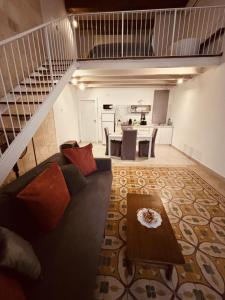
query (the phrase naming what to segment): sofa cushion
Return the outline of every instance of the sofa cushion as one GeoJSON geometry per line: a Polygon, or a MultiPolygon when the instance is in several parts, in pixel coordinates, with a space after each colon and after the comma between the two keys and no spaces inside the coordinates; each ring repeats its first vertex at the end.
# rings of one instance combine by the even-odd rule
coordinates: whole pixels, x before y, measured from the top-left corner
{"type": "Polygon", "coordinates": [[[8,275],[8,274],[1,272],[0,273],[0,299],[5,300],[26,300],[23,290],[21,286],[17,280],[13,277],[8,275]]]}
{"type": "Polygon", "coordinates": [[[87,179],[83,176],[77,167],[73,164],[69,164],[61,167],[62,172],[64,177],[69,191],[71,195],[75,195],[77,193],[83,188],[85,187],[87,183],[87,179]]]}
{"type": "Polygon", "coordinates": [[[70,200],[70,196],[64,177],[60,168],[56,163],[52,163],[50,167],[45,170],[39,175],[21,191],[18,193],[17,198],[21,199],[27,206],[30,211],[37,221],[40,226],[45,232],[51,230],[56,227],[57,224],[62,217],[67,206],[70,200]]]}
{"type": "Polygon", "coordinates": [[[87,183],[86,187],[73,197],[63,217],[55,230],[50,232],[33,242],[33,246],[41,263],[43,272],[43,281],[32,283],[25,283],[26,296],[30,300],[43,300],[47,299],[62,300],[62,299],[71,300],[77,299],[88,300],[93,299],[93,292],[95,284],[98,260],[99,255],[103,238],[105,222],[111,189],[112,174],[109,170],[104,172],[97,172],[87,177],[87,183]]]}
{"type": "Polygon", "coordinates": [[[17,194],[29,184],[36,177],[51,165],[51,163],[55,162],[60,166],[62,166],[70,163],[68,159],[62,154],[60,153],[56,153],[41,163],[37,166],[33,168],[17,179],[9,184],[1,188],[1,193],[5,193],[9,195],[11,199],[12,198],[16,198],[17,194]]]}
{"type": "Polygon", "coordinates": [[[88,144],[88,145],[78,148],[79,147],[63,149],[63,153],[81,172],[84,176],[86,176],[96,171],[97,169],[96,163],[93,156],[92,149],[92,144],[88,144]]]}
{"type": "Polygon", "coordinates": [[[33,279],[37,279],[41,273],[41,267],[39,262],[30,244],[22,238],[13,232],[4,227],[0,227],[0,266],[17,272],[27,276],[33,279]]]}

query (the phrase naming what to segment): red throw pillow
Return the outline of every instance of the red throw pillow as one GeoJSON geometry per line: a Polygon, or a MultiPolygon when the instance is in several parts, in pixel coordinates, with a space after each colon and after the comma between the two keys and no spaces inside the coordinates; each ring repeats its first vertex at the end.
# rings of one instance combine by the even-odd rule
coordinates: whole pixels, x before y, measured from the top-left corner
{"type": "Polygon", "coordinates": [[[5,300],[26,300],[24,293],[21,286],[18,281],[14,278],[5,274],[1,273],[0,274],[0,299],[5,300]]]}
{"type": "Polygon", "coordinates": [[[20,200],[24,201],[33,215],[37,220],[42,229],[46,232],[56,227],[57,224],[63,215],[66,208],[70,200],[70,196],[64,177],[60,168],[56,163],[52,163],[51,166],[39,175],[20,192],[17,196],[20,200]]]}
{"type": "Polygon", "coordinates": [[[86,146],[78,148],[71,148],[63,149],[63,153],[81,172],[84,176],[86,176],[92,173],[97,170],[96,162],[95,162],[92,151],[92,144],[91,144],[86,145],[86,146]]]}

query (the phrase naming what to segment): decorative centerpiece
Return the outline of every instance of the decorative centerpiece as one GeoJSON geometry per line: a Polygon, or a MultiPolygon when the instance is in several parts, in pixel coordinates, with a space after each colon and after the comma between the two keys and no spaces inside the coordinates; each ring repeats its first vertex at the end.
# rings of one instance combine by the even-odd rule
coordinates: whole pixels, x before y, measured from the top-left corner
{"type": "Polygon", "coordinates": [[[137,220],[144,226],[150,228],[156,228],[160,226],[162,222],[162,220],[161,215],[157,212],[151,209],[147,208],[142,208],[137,211],[137,220]]]}

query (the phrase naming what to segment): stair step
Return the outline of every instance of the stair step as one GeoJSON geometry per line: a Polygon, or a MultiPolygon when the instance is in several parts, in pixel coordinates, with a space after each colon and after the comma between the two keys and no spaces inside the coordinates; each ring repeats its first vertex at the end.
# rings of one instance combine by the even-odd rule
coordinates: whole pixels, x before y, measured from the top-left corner
{"type": "MultiPolygon", "coordinates": [[[[44,76],[52,76],[44,73],[41,72],[43,71],[39,71],[39,69],[29,75],[30,79],[32,76],[39,77],[37,78],[44,76]]],[[[55,79],[55,77],[61,77],[65,74],[58,73],[57,74],[53,74],[53,79],[55,79]]],[[[48,70],[46,69],[45,69],[46,71],[48,70]]],[[[50,78],[51,80],[51,77],[50,78]]]]}
{"type": "MultiPolygon", "coordinates": [[[[53,86],[52,83],[45,83],[39,82],[41,83],[37,82],[35,83],[21,83],[21,86],[31,87],[35,87],[33,88],[38,87],[38,88],[41,87],[50,87],[48,86],[52,87],[53,86]]],[[[55,83],[54,85],[56,85],[55,83]]]]}
{"type": "MultiPolygon", "coordinates": [[[[63,76],[62,71],[64,72],[67,70],[53,70],[53,76],[57,76],[55,75],[59,76],[63,76]]],[[[49,69],[44,69],[46,70],[39,71],[40,75],[47,75],[51,74],[49,69]]]]}
{"type": "Polygon", "coordinates": [[[15,106],[10,106],[10,110],[9,111],[8,107],[4,110],[5,111],[1,113],[4,114],[8,114],[9,116],[10,112],[12,114],[26,115],[30,115],[30,112],[32,115],[35,111],[35,109],[33,105],[30,105],[30,108],[28,105],[20,106],[22,105],[17,106],[19,105],[15,106]]]}
{"type": "Polygon", "coordinates": [[[22,94],[22,95],[13,94],[9,94],[9,96],[7,97],[1,98],[0,103],[1,104],[7,104],[7,100],[9,104],[14,104],[20,102],[27,102],[32,103],[33,101],[42,102],[46,97],[46,95],[32,95],[28,94],[26,95],[22,94]]]}
{"type": "MultiPolygon", "coordinates": [[[[3,120],[5,128],[11,128],[12,126],[12,122],[14,128],[18,128],[22,127],[23,128],[26,124],[26,120],[27,122],[30,118],[30,115],[28,120],[28,118],[25,119],[24,116],[20,118],[18,117],[20,116],[15,115],[11,117],[8,115],[7,115],[3,117],[3,120]]],[[[1,126],[0,126],[1,129],[3,127],[1,126]]]]}
{"type": "MultiPolygon", "coordinates": [[[[41,104],[44,102],[42,101],[38,101],[40,102],[36,101],[32,102],[34,101],[27,102],[29,101],[24,101],[22,102],[18,101],[16,102],[10,102],[7,104],[12,105],[16,105],[15,104],[19,105],[23,105],[24,103],[24,105],[31,104],[29,105],[36,104],[41,104]]],[[[1,104],[6,104],[8,103],[6,101],[2,101],[1,104]]]]}
{"type": "MultiPolygon", "coordinates": [[[[28,92],[24,91],[20,92],[21,91],[13,91],[15,92],[11,92],[11,94],[19,95],[23,94],[21,95],[27,95],[25,94],[30,95],[43,95],[43,92],[41,91],[26,91],[28,92]]],[[[49,92],[50,91],[46,92],[48,95],[49,92]]]]}
{"type": "Polygon", "coordinates": [[[20,86],[16,86],[12,92],[11,90],[12,95],[14,93],[30,93],[28,92],[34,93],[39,92],[44,93],[52,91],[50,87],[36,87],[38,86],[32,87],[27,87],[23,85],[18,85],[20,86]]]}
{"type": "MultiPolygon", "coordinates": [[[[56,70],[60,71],[63,70],[61,71],[66,71],[69,67],[71,65],[53,65],[52,67],[53,71],[58,71],[56,70]]],[[[50,66],[48,65],[43,65],[44,71],[48,70],[48,71],[50,70],[50,66]]],[[[42,72],[41,70],[40,72],[42,72]]]]}
{"type": "MultiPolygon", "coordinates": [[[[67,66],[68,67],[72,64],[70,63],[63,63],[57,62],[59,63],[53,63],[51,64],[53,68],[58,67],[62,67],[67,66]]],[[[46,68],[49,68],[51,66],[48,64],[43,64],[42,66],[46,68]]]]}
{"type": "MultiPolygon", "coordinates": [[[[13,133],[13,129],[11,128],[5,128],[6,133],[13,133]]],[[[20,128],[14,128],[15,133],[19,133],[21,131],[20,128]]],[[[0,128],[0,133],[3,133],[4,132],[3,128],[0,128]]]]}
{"type": "MultiPolygon", "coordinates": [[[[11,117],[14,117],[12,118],[16,117],[17,118],[18,117],[22,120],[28,120],[32,117],[28,114],[23,115],[25,114],[19,114],[11,113],[11,117]]],[[[2,114],[2,117],[10,117],[10,114],[9,113],[6,113],[2,114]]]]}
{"type": "MultiPolygon", "coordinates": [[[[58,59],[52,59],[51,62],[61,62],[59,61],[68,62],[73,62],[73,59],[66,59],[62,60],[58,59]]],[[[47,59],[47,64],[49,62],[47,59]]]]}
{"type": "MultiPolygon", "coordinates": [[[[25,80],[20,83],[20,85],[25,85],[29,84],[27,85],[33,84],[31,85],[35,84],[33,85],[38,84],[36,85],[40,84],[40,85],[42,84],[47,86],[50,85],[50,86],[52,85],[52,81],[50,80],[40,80],[38,77],[36,81],[36,79],[29,78],[25,80]]],[[[56,85],[58,82],[58,80],[53,80],[54,85],[56,85]]]]}
{"type": "MultiPolygon", "coordinates": [[[[42,75],[30,75],[29,77],[32,79],[47,80],[45,79],[50,80],[51,80],[52,76],[51,78],[51,75],[47,75],[46,74],[42,75]]],[[[56,79],[60,79],[63,77],[60,75],[53,75],[53,78],[56,79]]]]}

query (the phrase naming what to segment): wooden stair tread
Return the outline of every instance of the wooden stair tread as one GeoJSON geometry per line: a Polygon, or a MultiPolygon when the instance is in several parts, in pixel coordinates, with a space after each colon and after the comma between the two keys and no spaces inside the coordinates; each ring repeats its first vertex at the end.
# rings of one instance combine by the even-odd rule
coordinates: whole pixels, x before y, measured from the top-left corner
{"type": "Polygon", "coordinates": [[[55,85],[56,85],[56,83],[52,84],[51,82],[40,82],[36,81],[38,82],[34,82],[28,83],[30,82],[24,83],[19,84],[22,86],[33,87],[37,87],[35,86],[40,87],[51,87],[55,85]]]}
{"type": "MultiPolygon", "coordinates": [[[[15,92],[11,92],[11,94],[19,95],[23,94],[21,95],[43,95],[43,92],[39,91],[29,91],[25,92],[25,91],[20,92],[18,91],[13,91],[15,92]]],[[[49,92],[44,92],[47,94],[49,94],[49,92]]]]}
{"type": "MultiPolygon", "coordinates": [[[[5,128],[6,133],[13,133],[13,129],[11,128],[5,128]]],[[[14,128],[14,130],[17,134],[18,133],[22,130],[19,128],[14,128]]],[[[0,131],[1,133],[4,132],[3,128],[0,127],[0,131]]]]}
{"type": "Polygon", "coordinates": [[[10,115],[13,117],[18,117],[16,116],[23,117],[28,117],[26,118],[30,117],[29,118],[31,117],[30,114],[24,114],[20,113],[18,114],[14,113],[8,114],[10,113],[3,113],[2,116],[5,117],[10,117],[10,115]]]}
{"type": "MultiPolygon", "coordinates": [[[[10,105],[17,105],[15,104],[20,105],[26,104],[24,105],[31,104],[29,105],[36,104],[41,104],[44,102],[42,101],[37,102],[39,101],[32,101],[28,102],[30,101],[26,101],[20,102],[21,101],[17,101],[15,102],[8,102],[9,106],[10,105]]],[[[2,104],[7,104],[6,100],[5,102],[4,100],[3,102],[0,103],[2,104]]]]}

